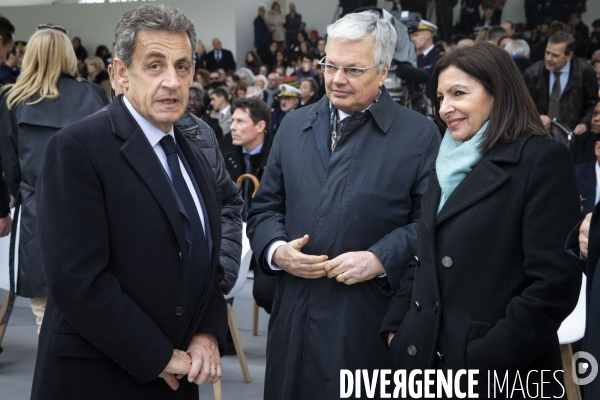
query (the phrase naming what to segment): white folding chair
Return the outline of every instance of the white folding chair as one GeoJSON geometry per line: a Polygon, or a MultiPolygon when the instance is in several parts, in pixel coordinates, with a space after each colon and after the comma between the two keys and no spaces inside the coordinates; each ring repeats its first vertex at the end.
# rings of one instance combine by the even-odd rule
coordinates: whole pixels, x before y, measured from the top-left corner
{"type": "Polygon", "coordinates": [[[564,374],[566,396],[568,400],[581,400],[581,395],[579,387],[574,381],[572,375],[574,367],[573,362],[573,353],[571,344],[583,338],[585,332],[586,320],[586,285],[587,279],[583,273],[582,284],[578,302],[574,310],[562,323],[558,331],[564,374]]]}

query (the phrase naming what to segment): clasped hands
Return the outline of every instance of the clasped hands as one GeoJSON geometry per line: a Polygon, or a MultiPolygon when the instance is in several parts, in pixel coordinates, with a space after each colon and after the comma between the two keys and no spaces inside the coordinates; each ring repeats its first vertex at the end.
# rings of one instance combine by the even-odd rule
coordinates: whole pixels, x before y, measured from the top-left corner
{"type": "Polygon", "coordinates": [[[172,357],[164,370],[159,376],[174,390],[179,389],[179,381],[183,376],[187,375],[188,381],[200,385],[207,383],[215,383],[221,378],[221,368],[220,355],[216,338],[213,334],[207,333],[197,333],[192,339],[186,352],[174,348],[172,357]]]}
{"type": "Polygon", "coordinates": [[[292,241],[276,249],[273,255],[272,261],[278,266],[287,272],[295,276],[308,279],[314,279],[326,276],[331,279],[334,278],[339,282],[349,285],[360,282],[366,281],[372,279],[381,274],[385,273],[383,266],[375,254],[369,251],[348,252],[340,255],[330,261],[326,255],[315,256],[302,253],[301,250],[308,242],[310,236],[304,235],[303,237],[292,241]]]}

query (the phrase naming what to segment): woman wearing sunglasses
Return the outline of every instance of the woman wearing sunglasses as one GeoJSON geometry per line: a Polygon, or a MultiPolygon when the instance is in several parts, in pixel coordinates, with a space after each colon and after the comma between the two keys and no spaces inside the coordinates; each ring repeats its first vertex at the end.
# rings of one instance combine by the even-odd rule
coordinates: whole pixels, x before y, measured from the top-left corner
{"type": "MultiPolygon", "coordinates": [[[[36,232],[36,183],[46,143],[52,135],[65,126],[93,114],[107,104],[107,99],[101,86],[86,82],[80,82],[74,78],[77,64],[75,53],[64,28],[52,25],[40,25],[29,41],[22,65],[23,71],[14,85],[5,85],[2,91],[2,101],[0,107],[0,137],[3,167],[11,194],[17,199],[13,228],[20,224],[17,288],[11,287],[11,292],[31,300],[31,306],[36,318],[39,332],[46,303],[47,289],[41,263],[36,232]]],[[[14,277],[14,259],[10,260],[11,277],[14,277]]],[[[14,254],[15,241],[11,242],[11,254],[14,254]]]]}

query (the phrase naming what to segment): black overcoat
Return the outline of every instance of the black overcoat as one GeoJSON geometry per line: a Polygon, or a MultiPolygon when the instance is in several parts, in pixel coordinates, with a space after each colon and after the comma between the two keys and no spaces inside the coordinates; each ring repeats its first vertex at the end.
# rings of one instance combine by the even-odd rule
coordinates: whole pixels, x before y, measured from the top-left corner
{"type": "MultiPolygon", "coordinates": [[[[390,350],[398,368],[410,370],[417,368],[463,369],[474,368],[480,370],[480,383],[484,382],[488,370],[493,370],[503,377],[506,370],[514,377],[519,370],[524,383],[529,370],[562,370],[557,330],[576,305],[581,287],[581,273],[564,250],[564,243],[572,227],[580,218],[579,195],[573,163],[568,148],[550,139],[529,135],[511,144],[496,144],[454,190],[436,218],[441,192],[436,173],[432,173],[427,191],[423,197],[417,255],[392,302],[382,327],[382,334],[387,339],[387,332],[396,332],[390,350]]],[[[544,387],[544,396],[559,396],[563,391],[549,374],[544,380],[552,382],[544,387]]],[[[488,394],[484,383],[478,386],[482,394],[488,394]]],[[[540,382],[539,375],[530,382],[540,382]]]]}
{"type": "MultiPolygon", "coordinates": [[[[63,129],[50,139],[45,152],[38,184],[38,229],[42,259],[49,289],[49,296],[41,331],[31,399],[198,399],[198,387],[181,378],[179,391],[172,391],[159,376],[169,361],[174,348],[186,350],[193,335],[198,332],[215,333],[223,352],[227,325],[226,305],[219,284],[224,272],[218,264],[221,232],[221,203],[240,202],[239,190],[221,195],[210,167],[199,149],[189,144],[176,127],[176,139],[195,178],[205,206],[205,228],[213,234],[208,239],[211,252],[210,274],[206,288],[193,286],[189,280],[190,260],[184,226],[173,190],[168,177],[144,134],[118,97],[104,113],[99,113],[63,129]],[[191,291],[203,291],[203,298],[198,309],[187,308],[191,291]]],[[[240,220],[239,209],[233,219],[240,220]]]]}
{"type": "Polygon", "coordinates": [[[47,296],[47,288],[42,269],[36,232],[36,186],[43,153],[47,142],[51,136],[64,127],[91,115],[101,109],[107,102],[103,89],[98,85],[87,82],[81,82],[72,77],[64,75],[57,80],[59,96],[54,99],[45,98],[42,102],[33,105],[27,104],[39,99],[39,92],[8,110],[6,103],[7,95],[3,97],[0,107],[0,134],[2,161],[10,192],[17,199],[20,206],[19,225],[18,271],[16,292],[20,297],[33,298],[47,296]]]}
{"type": "Polygon", "coordinates": [[[275,239],[293,240],[308,233],[310,240],[302,250],[305,254],[326,255],[331,259],[341,254],[353,251],[371,251],[376,254],[387,272],[387,279],[375,279],[349,286],[325,277],[314,280],[301,279],[286,273],[279,273],[273,308],[269,325],[265,387],[265,399],[334,399],[340,396],[340,369],[361,369],[392,368],[392,361],[385,346],[379,339],[378,331],[389,304],[392,288],[397,288],[408,267],[416,242],[416,230],[421,211],[420,204],[440,141],[439,129],[426,118],[393,102],[384,87],[379,100],[366,111],[353,113],[333,154],[327,159],[331,132],[329,99],[325,96],[315,105],[298,109],[287,115],[277,133],[248,221],[248,236],[258,263],[269,274],[264,258],[266,248],[275,239]]]}

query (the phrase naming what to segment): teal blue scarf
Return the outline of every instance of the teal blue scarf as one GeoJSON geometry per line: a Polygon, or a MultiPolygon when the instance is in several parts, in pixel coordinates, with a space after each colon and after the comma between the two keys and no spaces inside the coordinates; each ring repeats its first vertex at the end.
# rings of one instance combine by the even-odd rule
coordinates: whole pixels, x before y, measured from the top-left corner
{"type": "Polygon", "coordinates": [[[441,143],[439,153],[436,162],[436,171],[439,183],[442,191],[441,198],[437,213],[439,213],[445,203],[454,190],[481,159],[484,155],[479,152],[477,148],[488,125],[489,121],[486,121],[477,133],[470,139],[463,142],[454,140],[448,128],[441,143]]]}

